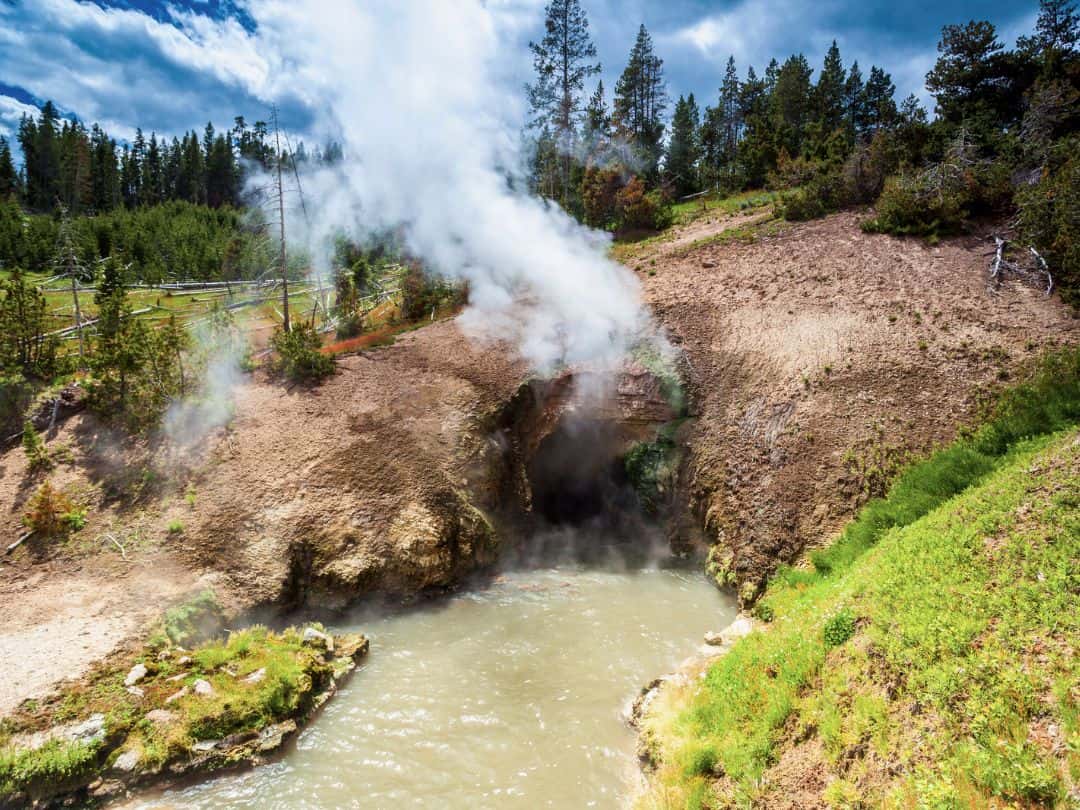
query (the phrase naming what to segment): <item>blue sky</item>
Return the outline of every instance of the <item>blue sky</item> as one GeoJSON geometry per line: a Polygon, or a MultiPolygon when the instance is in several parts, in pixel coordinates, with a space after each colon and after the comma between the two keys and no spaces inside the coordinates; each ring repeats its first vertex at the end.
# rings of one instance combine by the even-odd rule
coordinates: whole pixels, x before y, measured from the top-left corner
{"type": "MultiPolygon", "coordinates": [[[[33,113],[37,102],[52,98],[64,112],[102,123],[115,136],[128,139],[136,126],[172,135],[213,122],[228,127],[235,115],[265,119],[269,99],[277,100],[287,126],[312,138],[316,113],[306,101],[303,88],[278,80],[281,67],[258,36],[259,0],[0,0],[0,134],[12,134],[22,112],[33,113]]],[[[802,51],[816,69],[832,39],[838,40],[845,65],[857,58],[865,75],[873,63],[890,70],[901,96],[913,91],[928,102],[922,79],[934,60],[940,26],[973,18],[991,19],[1009,44],[1034,25],[1037,0],[970,2],[947,0],[911,2],[818,0],[813,4],[784,0],[583,0],[609,89],[623,66],[639,24],[645,22],[664,61],[671,96],[694,92],[702,106],[713,101],[729,54],[734,54],[741,75],[751,63],[761,72],[770,58],[802,51]]],[[[529,79],[525,41],[540,34],[544,0],[488,0],[489,5],[522,23],[506,39],[503,75],[516,85],[529,79]]],[[[334,0],[326,0],[327,14],[333,14],[334,0]]]]}

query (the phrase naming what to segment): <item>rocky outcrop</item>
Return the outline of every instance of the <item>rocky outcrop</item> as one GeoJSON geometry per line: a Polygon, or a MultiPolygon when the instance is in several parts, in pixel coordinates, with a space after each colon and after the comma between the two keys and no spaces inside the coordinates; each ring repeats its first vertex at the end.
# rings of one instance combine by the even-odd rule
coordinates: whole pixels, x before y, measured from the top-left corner
{"type": "MultiPolygon", "coordinates": [[[[14,734],[3,741],[0,771],[0,807],[57,806],[113,799],[135,788],[166,784],[195,774],[263,763],[322,708],[368,650],[368,639],[356,633],[334,636],[315,626],[279,635],[258,632],[248,639],[245,654],[219,668],[194,670],[198,663],[182,650],[165,649],[132,666],[125,675],[117,666],[102,666],[86,683],[70,685],[59,697],[94,702],[116,684],[124,684],[128,693],[121,706],[109,703],[80,721],[47,725],[56,711],[63,710],[62,702],[21,710],[9,723],[46,725],[43,729],[14,734]],[[241,665],[247,654],[291,658],[303,673],[292,682],[266,685],[281,692],[276,701],[295,707],[261,721],[266,711],[250,713],[243,707],[258,699],[268,674],[265,666],[238,678],[229,667],[241,665]],[[207,732],[214,727],[230,730],[218,738],[207,732]]],[[[223,658],[229,649],[227,645],[216,648],[223,658]]]]}

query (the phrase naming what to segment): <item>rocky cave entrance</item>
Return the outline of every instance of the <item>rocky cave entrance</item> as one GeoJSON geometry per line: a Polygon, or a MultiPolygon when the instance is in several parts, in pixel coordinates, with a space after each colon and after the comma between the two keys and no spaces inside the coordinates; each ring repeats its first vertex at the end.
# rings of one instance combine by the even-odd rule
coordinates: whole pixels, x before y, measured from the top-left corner
{"type": "Polygon", "coordinates": [[[557,527],[581,527],[614,529],[623,523],[644,518],[644,511],[626,472],[624,459],[619,453],[619,431],[613,423],[590,420],[564,419],[540,444],[526,470],[532,496],[533,514],[546,525],[557,527]]]}
{"type": "Polygon", "coordinates": [[[659,438],[679,416],[662,395],[658,381],[648,371],[630,369],[601,401],[580,402],[578,381],[569,375],[526,383],[506,412],[498,438],[507,466],[499,499],[518,539],[509,555],[513,565],[544,564],[567,559],[590,564],[635,564],[673,556],[672,535],[678,456],[674,443],[659,438]]]}

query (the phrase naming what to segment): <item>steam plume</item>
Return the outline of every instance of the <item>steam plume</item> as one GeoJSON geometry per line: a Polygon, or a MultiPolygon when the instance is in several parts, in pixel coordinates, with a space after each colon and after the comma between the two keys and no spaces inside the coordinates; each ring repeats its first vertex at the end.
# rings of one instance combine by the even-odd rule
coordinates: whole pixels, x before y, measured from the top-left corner
{"type": "Polygon", "coordinates": [[[472,334],[513,341],[525,358],[542,370],[561,362],[614,362],[646,323],[633,275],[604,256],[606,236],[582,227],[559,209],[525,194],[519,149],[521,75],[513,83],[501,73],[517,43],[518,10],[504,3],[473,0],[342,0],[329,6],[318,0],[257,0],[250,6],[262,39],[286,68],[279,78],[294,93],[298,82],[308,104],[321,112],[321,129],[339,134],[345,144],[346,162],[304,179],[311,229],[299,235],[316,254],[336,228],[357,236],[400,227],[409,248],[437,273],[469,281],[472,303],[460,322],[472,334]]]}

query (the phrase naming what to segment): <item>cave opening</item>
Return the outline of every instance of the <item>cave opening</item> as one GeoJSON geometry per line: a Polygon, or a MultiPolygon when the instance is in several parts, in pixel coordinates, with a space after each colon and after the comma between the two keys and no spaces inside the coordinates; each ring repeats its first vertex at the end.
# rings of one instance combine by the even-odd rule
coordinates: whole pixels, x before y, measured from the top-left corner
{"type": "Polygon", "coordinates": [[[526,552],[542,559],[570,557],[585,563],[605,563],[616,559],[621,562],[640,563],[656,554],[657,546],[663,546],[663,534],[655,520],[647,514],[627,473],[624,455],[628,441],[619,425],[609,420],[571,418],[563,418],[551,433],[540,443],[526,468],[531,493],[532,525],[526,545],[526,552]]]}

